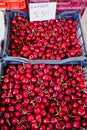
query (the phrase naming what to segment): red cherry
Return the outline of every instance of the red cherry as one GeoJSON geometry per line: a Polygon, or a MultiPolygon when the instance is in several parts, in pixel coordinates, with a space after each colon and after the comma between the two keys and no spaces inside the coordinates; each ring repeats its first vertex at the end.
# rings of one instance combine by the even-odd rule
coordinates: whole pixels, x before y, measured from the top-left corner
{"type": "Polygon", "coordinates": [[[52,114],[56,113],[55,112],[55,109],[53,108],[49,108],[49,112],[52,114]]]}
{"type": "Polygon", "coordinates": [[[83,107],[79,107],[78,112],[79,115],[82,116],[85,114],[85,108],[83,107]]]}
{"type": "Polygon", "coordinates": [[[73,123],[73,127],[78,129],[79,127],[80,129],[80,123],[76,121],[74,122],[73,123]]]}
{"type": "Polygon", "coordinates": [[[0,125],[3,125],[4,123],[4,121],[1,117],[0,119],[0,125]]]}
{"type": "Polygon", "coordinates": [[[48,118],[44,118],[43,121],[44,124],[49,124],[49,119],[48,118]]]}
{"type": "Polygon", "coordinates": [[[17,124],[18,120],[19,119],[15,117],[13,118],[12,119],[12,124],[15,125],[17,124]]]}
{"type": "Polygon", "coordinates": [[[31,114],[30,113],[27,117],[28,122],[32,122],[34,120],[34,116],[31,114]]]}

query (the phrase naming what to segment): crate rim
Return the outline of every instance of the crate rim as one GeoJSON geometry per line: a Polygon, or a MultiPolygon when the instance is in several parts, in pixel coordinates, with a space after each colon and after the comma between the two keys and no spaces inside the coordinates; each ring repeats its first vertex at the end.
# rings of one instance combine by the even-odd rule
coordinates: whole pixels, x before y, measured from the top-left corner
{"type": "Polygon", "coordinates": [[[71,64],[76,63],[76,65],[78,61],[78,63],[81,62],[82,62],[87,65],[87,57],[82,57],[84,56],[79,57],[75,57],[74,59],[74,57],[61,60],[29,60],[25,58],[20,57],[6,56],[8,57],[4,57],[1,59],[1,63],[8,62],[20,62],[25,63],[38,64],[42,63],[49,64],[57,64],[61,65],[69,63],[73,63],[71,64]]]}

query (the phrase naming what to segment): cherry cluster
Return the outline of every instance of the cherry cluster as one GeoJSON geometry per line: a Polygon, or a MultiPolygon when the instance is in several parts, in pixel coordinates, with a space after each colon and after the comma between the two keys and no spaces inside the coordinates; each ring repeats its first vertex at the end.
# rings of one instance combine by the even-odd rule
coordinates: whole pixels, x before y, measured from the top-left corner
{"type": "Polygon", "coordinates": [[[53,65],[41,63],[42,64],[33,64],[27,63],[25,64],[13,65],[8,65],[5,70],[5,74],[6,75],[2,76],[3,80],[1,87],[2,90],[0,94],[0,130],[55,130],[71,130],[73,129],[78,130],[83,129],[81,130],[87,129],[87,90],[85,82],[84,69],[79,65],[53,65]]]}
{"type": "Polygon", "coordinates": [[[20,56],[29,59],[34,59],[32,60],[39,59],[50,59],[52,60],[57,59],[57,60],[71,57],[80,56],[82,55],[81,49],[78,37],[77,36],[77,29],[78,23],[71,18],[62,18],[53,20],[36,22],[32,22],[28,21],[28,19],[22,17],[22,16],[18,16],[12,19],[14,20],[11,21],[10,34],[10,50],[8,51],[10,55],[15,56],[20,56]]]}

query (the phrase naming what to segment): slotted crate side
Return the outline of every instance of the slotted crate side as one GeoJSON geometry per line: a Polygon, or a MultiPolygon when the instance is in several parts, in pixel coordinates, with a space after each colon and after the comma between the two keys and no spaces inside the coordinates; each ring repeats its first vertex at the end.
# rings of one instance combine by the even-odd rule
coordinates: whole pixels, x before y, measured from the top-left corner
{"type": "MultiPolygon", "coordinates": [[[[85,82],[86,86],[87,84],[87,58],[86,57],[82,57],[70,58],[66,59],[61,61],[62,60],[51,60],[53,61],[47,60],[29,60],[21,58],[15,57],[17,58],[13,57],[4,57],[6,58],[2,58],[0,64],[0,80],[2,75],[3,76],[4,76],[4,72],[6,67],[7,67],[7,65],[15,64],[15,65],[27,63],[36,64],[41,64],[41,63],[54,65],[57,64],[62,66],[65,65],[77,65],[77,64],[81,65],[84,70],[85,82]]],[[[0,86],[0,90],[1,92],[1,88],[0,86]]]]}
{"type": "Polygon", "coordinates": [[[78,64],[82,66],[84,68],[85,72],[86,79],[87,81],[87,58],[86,57],[82,57],[70,58],[62,60],[28,60],[24,58],[13,57],[9,56],[10,57],[5,57],[0,60],[0,76],[3,76],[4,74],[4,70],[7,65],[12,64],[21,64],[25,63],[38,64],[42,64],[40,63],[55,65],[53,64],[64,65],[74,65],[78,64]]]}
{"type": "MultiPolygon", "coordinates": [[[[64,12],[56,16],[56,18],[60,17],[61,18],[66,17],[64,18],[69,18],[70,17],[77,21],[78,21],[77,34],[80,42],[81,48],[83,54],[84,55],[82,56],[87,55],[87,47],[83,32],[81,21],[81,18],[79,12],[73,11],[67,11],[65,12],[64,12]]],[[[4,47],[3,56],[7,56],[8,55],[8,51],[10,46],[10,35],[9,37],[10,33],[10,19],[11,21],[14,17],[19,16],[19,15],[24,17],[28,19],[29,17],[30,16],[26,13],[22,11],[16,10],[18,11],[12,10],[14,11],[9,11],[7,14],[7,19],[8,23],[7,21],[6,35],[4,47]]]]}

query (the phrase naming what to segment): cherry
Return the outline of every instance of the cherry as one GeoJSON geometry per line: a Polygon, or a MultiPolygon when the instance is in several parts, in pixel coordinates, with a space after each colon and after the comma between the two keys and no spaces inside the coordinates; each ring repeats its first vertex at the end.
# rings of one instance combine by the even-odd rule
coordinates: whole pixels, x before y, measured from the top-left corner
{"type": "Polygon", "coordinates": [[[74,121],[76,122],[73,122],[73,127],[78,129],[79,127],[80,129],[80,123],[78,121],[74,121]]]}
{"type": "Polygon", "coordinates": [[[51,114],[49,113],[47,113],[47,118],[51,119],[49,118],[51,118],[51,114]]]}
{"type": "Polygon", "coordinates": [[[82,116],[85,114],[85,110],[84,107],[79,107],[78,109],[78,113],[81,117],[82,116]]]}
{"type": "Polygon", "coordinates": [[[5,77],[4,79],[4,83],[9,83],[9,77],[5,77]]]}
{"type": "Polygon", "coordinates": [[[78,107],[78,103],[77,102],[73,102],[73,107],[76,108],[78,107]]]}
{"type": "Polygon", "coordinates": [[[21,100],[23,98],[22,94],[16,94],[16,98],[17,100],[21,100]]]}
{"type": "Polygon", "coordinates": [[[8,109],[8,111],[13,112],[14,111],[14,107],[13,106],[9,106],[8,109]]]}
{"type": "Polygon", "coordinates": [[[5,103],[8,104],[12,101],[11,100],[10,98],[5,98],[5,103]]]}
{"type": "Polygon", "coordinates": [[[12,124],[15,125],[18,123],[18,118],[14,117],[13,119],[12,117],[12,124]]]}
{"type": "Polygon", "coordinates": [[[76,121],[80,121],[82,119],[78,116],[76,116],[75,119],[76,121]]]}
{"type": "Polygon", "coordinates": [[[46,130],[46,126],[45,125],[41,125],[39,129],[40,130],[46,130]]]}
{"type": "Polygon", "coordinates": [[[32,85],[28,85],[27,87],[29,91],[32,91],[34,89],[34,85],[30,84],[32,85]]]}
{"type": "Polygon", "coordinates": [[[68,122],[69,120],[68,116],[64,116],[63,118],[65,122],[68,122]]]}
{"type": "Polygon", "coordinates": [[[19,90],[17,89],[13,89],[13,95],[15,95],[19,93],[19,90]]]}
{"type": "Polygon", "coordinates": [[[46,112],[43,108],[41,111],[41,116],[46,116],[46,112]]]}
{"type": "Polygon", "coordinates": [[[22,106],[20,103],[16,103],[15,108],[16,110],[20,110],[22,106]]]}
{"type": "Polygon", "coordinates": [[[44,124],[49,124],[49,119],[48,118],[44,118],[43,121],[44,124]]]}
{"type": "Polygon", "coordinates": [[[40,112],[40,108],[38,107],[36,108],[34,108],[34,112],[35,114],[39,114],[40,112]]]}
{"type": "Polygon", "coordinates": [[[14,74],[14,79],[18,80],[20,77],[20,75],[18,74],[14,74]]]}
{"type": "Polygon", "coordinates": [[[31,114],[27,116],[27,120],[30,122],[32,122],[34,120],[34,116],[31,114]]]}
{"type": "Polygon", "coordinates": [[[82,123],[83,127],[87,127],[87,122],[85,121],[82,123]]]}
{"type": "Polygon", "coordinates": [[[2,128],[0,129],[5,130],[9,130],[8,126],[4,125],[0,127],[2,128]]]}
{"type": "Polygon", "coordinates": [[[4,124],[4,121],[1,117],[0,120],[0,125],[4,124]]]}
{"type": "Polygon", "coordinates": [[[7,90],[8,88],[6,84],[3,84],[2,88],[3,90],[7,90]]]}
{"type": "Polygon", "coordinates": [[[48,124],[47,127],[48,130],[52,130],[53,128],[52,124],[48,124]]]}
{"type": "Polygon", "coordinates": [[[16,130],[23,130],[23,126],[19,125],[17,127],[16,125],[16,130]]]}
{"type": "Polygon", "coordinates": [[[20,85],[19,84],[15,84],[14,87],[16,89],[20,89],[20,85]]]}
{"type": "Polygon", "coordinates": [[[57,120],[56,117],[51,117],[51,124],[54,124],[52,125],[56,124],[57,120]]]}
{"type": "Polygon", "coordinates": [[[20,115],[21,115],[19,111],[16,111],[15,114],[16,117],[20,117],[20,115]]]}
{"type": "Polygon", "coordinates": [[[1,106],[0,109],[1,112],[5,112],[5,107],[3,106],[1,106]]]}
{"type": "Polygon", "coordinates": [[[33,130],[36,129],[34,130],[38,130],[38,125],[36,121],[34,122],[33,122],[31,126],[33,130]]]}
{"type": "Polygon", "coordinates": [[[71,123],[66,123],[66,127],[65,125],[66,129],[71,129],[72,127],[71,123]]]}
{"type": "Polygon", "coordinates": [[[53,108],[49,108],[49,112],[52,114],[56,113],[55,112],[55,109],[53,108]]]}
{"type": "Polygon", "coordinates": [[[41,101],[41,96],[37,96],[36,98],[36,102],[40,103],[41,101]]]}
{"type": "Polygon", "coordinates": [[[38,114],[36,116],[36,121],[40,123],[42,119],[41,120],[41,116],[42,115],[38,114]]]}

